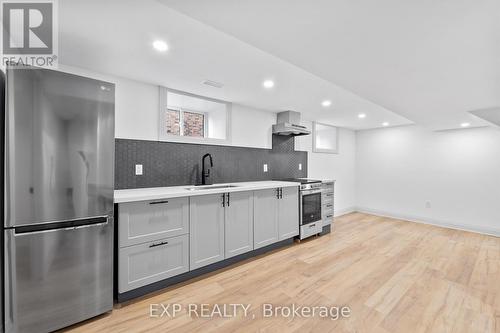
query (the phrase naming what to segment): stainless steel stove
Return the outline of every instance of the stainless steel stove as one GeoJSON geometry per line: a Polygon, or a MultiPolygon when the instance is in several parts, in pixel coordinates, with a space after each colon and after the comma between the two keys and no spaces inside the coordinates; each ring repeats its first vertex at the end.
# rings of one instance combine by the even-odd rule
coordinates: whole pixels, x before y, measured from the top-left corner
{"type": "Polygon", "coordinates": [[[320,180],[303,178],[298,178],[294,179],[284,179],[287,181],[301,182],[299,196],[300,200],[299,205],[300,240],[320,233],[321,233],[323,224],[322,219],[322,181],[320,180]]]}
{"type": "Polygon", "coordinates": [[[280,179],[280,180],[285,181],[297,182],[301,183],[301,189],[317,188],[315,187],[319,186],[321,187],[322,180],[321,182],[321,180],[305,178],[288,178],[284,179],[280,179]]]}

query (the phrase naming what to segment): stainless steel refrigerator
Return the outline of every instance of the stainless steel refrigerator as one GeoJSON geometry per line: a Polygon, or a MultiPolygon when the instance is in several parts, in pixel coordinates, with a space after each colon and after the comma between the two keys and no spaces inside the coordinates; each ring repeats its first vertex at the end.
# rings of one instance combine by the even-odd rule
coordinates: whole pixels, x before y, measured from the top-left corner
{"type": "Polygon", "coordinates": [[[20,67],[7,69],[3,84],[5,91],[4,162],[4,227],[3,231],[4,293],[4,328],[6,332],[50,332],[111,310],[113,302],[113,200],[114,178],[114,84],[51,70],[20,67]]]}

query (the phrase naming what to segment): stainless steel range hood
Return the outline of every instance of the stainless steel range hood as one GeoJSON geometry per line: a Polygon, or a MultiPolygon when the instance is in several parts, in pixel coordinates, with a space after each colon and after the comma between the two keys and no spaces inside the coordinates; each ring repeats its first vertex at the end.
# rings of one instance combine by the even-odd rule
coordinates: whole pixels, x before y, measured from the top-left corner
{"type": "Polygon", "coordinates": [[[273,126],[273,134],[282,135],[294,136],[307,135],[311,132],[304,126],[300,125],[300,120],[301,116],[299,112],[291,111],[285,111],[277,114],[277,124],[273,126]]]}

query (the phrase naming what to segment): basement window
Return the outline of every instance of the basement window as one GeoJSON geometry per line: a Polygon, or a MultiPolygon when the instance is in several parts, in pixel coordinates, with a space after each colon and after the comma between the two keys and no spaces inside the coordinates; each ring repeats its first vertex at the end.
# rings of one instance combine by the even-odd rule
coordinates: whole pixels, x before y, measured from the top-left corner
{"type": "Polygon", "coordinates": [[[313,153],[323,153],[338,154],[339,150],[339,131],[337,127],[329,125],[316,122],[313,122],[313,153]]]}
{"type": "Polygon", "coordinates": [[[160,87],[160,140],[165,141],[216,144],[225,144],[229,143],[230,131],[229,127],[230,111],[231,104],[226,102],[160,87]]]}
{"type": "Polygon", "coordinates": [[[167,109],[166,113],[166,118],[167,134],[172,135],[181,135],[180,128],[181,111],[177,110],[167,109]]]}
{"type": "Polygon", "coordinates": [[[168,135],[179,136],[184,136],[193,137],[204,138],[207,131],[207,125],[205,119],[207,118],[205,114],[198,112],[182,110],[180,109],[176,110],[168,108],[166,112],[166,131],[168,135]]]}

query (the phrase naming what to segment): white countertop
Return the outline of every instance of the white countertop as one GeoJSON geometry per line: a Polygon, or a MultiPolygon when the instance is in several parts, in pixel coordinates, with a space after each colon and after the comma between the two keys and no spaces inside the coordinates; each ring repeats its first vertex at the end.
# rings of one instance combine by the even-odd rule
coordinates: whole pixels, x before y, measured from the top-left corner
{"type": "Polygon", "coordinates": [[[157,200],[170,198],[192,196],[232,192],[249,191],[272,188],[300,186],[300,183],[296,182],[280,181],[258,181],[256,182],[239,182],[211,185],[214,186],[219,186],[232,185],[236,187],[214,188],[199,190],[189,190],[193,188],[201,188],[204,186],[194,186],[190,185],[165,187],[145,188],[136,189],[114,190],[114,203],[121,203],[137,201],[157,200]]]}

